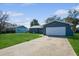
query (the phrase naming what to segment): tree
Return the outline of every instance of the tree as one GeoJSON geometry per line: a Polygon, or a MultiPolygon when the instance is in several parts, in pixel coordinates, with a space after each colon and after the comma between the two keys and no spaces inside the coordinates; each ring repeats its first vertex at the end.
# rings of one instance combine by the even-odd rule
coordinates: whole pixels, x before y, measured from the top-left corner
{"type": "Polygon", "coordinates": [[[46,23],[49,23],[54,21],[55,20],[60,20],[60,17],[59,17],[55,15],[52,17],[47,18],[46,23]]]}
{"type": "Polygon", "coordinates": [[[8,19],[8,14],[1,11],[0,12],[0,34],[3,30],[4,32],[5,26],[5,24],[8,19]]]}
{"type": "Polygon", "coordinates": [[[75,33],[76,31],[76,27],[79,22],[79,19],[76,17],[79,16],[79,11],[75,10],[69,10],[68,12],[69,14],[67,18],[64,20],[67,22],[69,22],[73,24],[72,28],[75,33]]]}
{"type": "Polygon", "coordinates": [[[38,20],[34,19],[33,20],[30,25],[30,26],[34,26],[39,25],[38,20]]]}
{"type": "Polygon", "coordinates": [[[67,12],[69,13],[68,17],[75,19],[76,19],[77,16],[79,16],[79,11],[74,9],[70,10],[67,12]]]}

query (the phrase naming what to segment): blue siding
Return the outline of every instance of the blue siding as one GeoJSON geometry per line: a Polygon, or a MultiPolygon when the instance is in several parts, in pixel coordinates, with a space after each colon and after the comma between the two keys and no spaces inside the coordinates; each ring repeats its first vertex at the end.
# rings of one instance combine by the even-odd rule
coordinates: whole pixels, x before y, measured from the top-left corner
{"type": "Polygon", "coordinates": [[[17,27],[16,29],[16,33],[20,33],[27,32],[29,30],[27,28],[23,27],[17,27]]]}
{"type": "Polygon", "coordinates": [[[73,35],[73,31],[72,31],[70,26],[67,26],[66,29],[66,36],[72,36],[73,35]]]}
{"type": "Polygon", "coordinates": [[[30,27],[29,32],[34,33],[38,33],[42,34],[43,33],[43,29],[41,28],[31,28],[30,27]]]}

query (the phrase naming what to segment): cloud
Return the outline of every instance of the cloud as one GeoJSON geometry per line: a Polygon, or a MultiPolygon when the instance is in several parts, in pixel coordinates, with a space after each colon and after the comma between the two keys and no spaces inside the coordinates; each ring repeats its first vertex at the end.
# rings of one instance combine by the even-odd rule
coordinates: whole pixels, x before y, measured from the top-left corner
{"type": "Polygon", "coordinates": [[[79,11],[79,5],[77,5],[73,7],[72,6],[71,10],[75,10],[74,9],[78,11],[79,11]]]}
{"type": "Polygon", "coordinates": [[[79,5],[76,6],[71,9],[74,9],[79,10],[79,5]]]}
{"type": "Polygon", "coordinates": [[[30,22],[31,22],[30,18],[24,18],[18,17],[20,18],[14,18],[8,21],[9,22],[13,24],[22,25],[23,25],[29,28],[30,26],[30,22]]]}
{"type": "Polygon", "coordinates": [[[29,28],[30,26],[30,22],[31,22],[30,18],[27,17],[26,19],[26,15],[24,13],[12,11],[7,11],[7,14],[9,14],[11,19],[7,21],[13,24],[22,25],[23,25],[29,28]]]}
{"type": "Polygon", "coordinates": [[[25,13],[17,12],[11,11],[7,11],[7,15],[8,13],[9,15],[14,17],[17,16],[23,16],[24,14],[25,13]]]}
{"type": "Polygon", "coordinates": [[[54,15],[60,16],[59,17],[63,16],[61,17],[66,17],[68,14],[68,10],[62,9],[57,10],[54,14],[54,15]]]}
{"type": "MultiPolygon", "coordinates": [[[[68,14],[68,10],[70,10],[70,9],[65,10],[67,9],[60,9],[58,10],[53,14],[61,17],[62,16],[67,16],[68,14]]],[[[79,11],[79,5],[73,7],[71,7],[71,11],[72,10],[74,9],[78,11],[79,11]]]]}

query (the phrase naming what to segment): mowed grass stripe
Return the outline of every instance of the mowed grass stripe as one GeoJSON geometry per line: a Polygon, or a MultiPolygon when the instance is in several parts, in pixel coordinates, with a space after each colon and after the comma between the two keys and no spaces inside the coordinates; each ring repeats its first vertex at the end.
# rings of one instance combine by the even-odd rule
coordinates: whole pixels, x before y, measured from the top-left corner
{"type": "Polygon", "coordinates": [[[72,36],[68,37],[68,39],[74,50],[79,57],[79,33],[75,33],[74,36],[72,36]]]}

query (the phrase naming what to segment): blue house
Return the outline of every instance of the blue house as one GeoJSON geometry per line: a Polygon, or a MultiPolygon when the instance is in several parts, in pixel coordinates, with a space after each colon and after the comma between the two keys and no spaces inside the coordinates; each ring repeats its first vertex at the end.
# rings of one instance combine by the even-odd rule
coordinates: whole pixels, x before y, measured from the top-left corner
{"type": "Polygon", "coordinates": [[[20,26],[16,27],[16,33],[21,33],[28,32],[28,28],[27,28],[24,26],[20,26]]]}
{"type": "Polygon", "coordinates": [[[29,32],[34,33],[38,33],[42,34],[43,32],[42,33],[43,29],[43,26],[33,26],[29,28],[29,32]]]}

